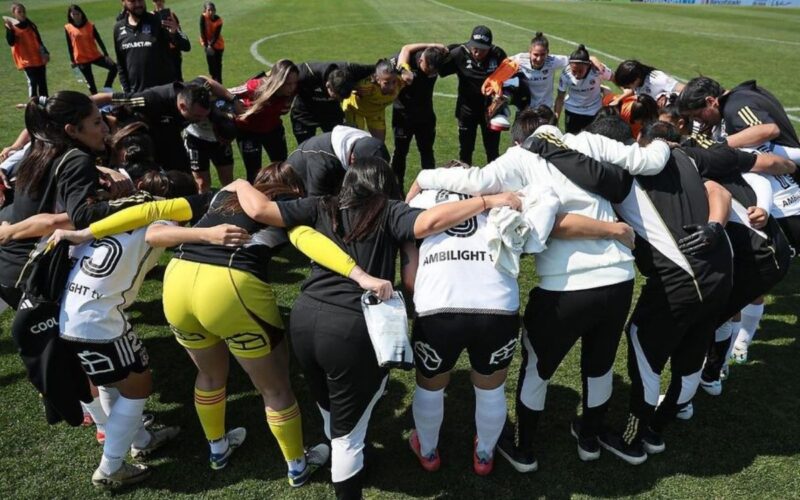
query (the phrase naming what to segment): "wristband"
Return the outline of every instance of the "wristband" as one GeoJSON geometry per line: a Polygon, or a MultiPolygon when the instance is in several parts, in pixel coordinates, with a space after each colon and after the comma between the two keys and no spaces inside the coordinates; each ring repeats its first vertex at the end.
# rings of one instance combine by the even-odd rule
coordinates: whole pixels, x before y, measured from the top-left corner
{"type": "Polygon", "coordinates": [[[402,63],[400,66],[401,69],[409,72],[413,72],[409,64],[407,63],[402,63]]]}

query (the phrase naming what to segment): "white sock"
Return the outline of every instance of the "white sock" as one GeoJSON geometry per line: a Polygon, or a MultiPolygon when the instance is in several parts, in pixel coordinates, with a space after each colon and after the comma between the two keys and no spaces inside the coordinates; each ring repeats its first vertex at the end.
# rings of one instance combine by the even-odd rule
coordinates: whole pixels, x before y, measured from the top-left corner
{"type": "Polygon", "coordinates": [[[110,415],[111,409],[116,401],[120,396],[119,392],[115,387],[98,386],[99,398],[103,409],[106,415],[110,415]]]}
{"type": "MultiPolygon", "coordinates": [[[[741,321],[736,321],[730,320],[731,330],[734,335],[740,330],[741,325],[741,321]]],[[[736,338],[734,336],[729,343],[728,348],[726,355],[726,360],[730,358],[735,342],[736,338]]]]}
{"type": "Polygon", "coordinates": [[[145,447],[151,442],[152,436],[150,432],[145,428],[140,418],[139,427],[132,441],[132,445],[140,449],[145,447]]]}
{"type": "Polygon", "coordinates": [[[438,444],[439,433],[443,419],[444,411],[444,389],[436,391],[431,391],[424,389],[417,385],[414,394],[412,404],[412,413],[414,418],[416,431],[419,438],[420,446],[420,451],[423,456],[427,456],[437,448],[438,444]]]}
{"type": "Polygon", "coordinates": [[[743,308],[741,312],[741,328],[738,330],[737,343],[749,346],[753,339],[764,312],[764,303],[760,304],[750,304],[743,308]]]}
{"type": "Polygon", "coordinates": [[[102,406],[99,397],[94,399],[89,404],[81,402],[84,412],[88,413],[92,418],[96,426],[97,430],[103,432],[107,421],[107,415],[102,406]]]}
{"type": "Polygon", "coordinates": [[[120,395],[111,410],[106,425],[106,436],[100,468],[105,474],[110,474],[119,469],[137,432],[141,426],[141,421],[146,399],[129,399],[120,395]]]}
{"type": "Polygon", "coordinates": [[[478,439],[476,450],[487,454],[493,456],[495,446],[503,428],[507,414],[507,406],[505,398],[505,384],[501,384],[498,388],[487,390],[474,387],[476,402],[475,417],[475,421],[478,439]]]}

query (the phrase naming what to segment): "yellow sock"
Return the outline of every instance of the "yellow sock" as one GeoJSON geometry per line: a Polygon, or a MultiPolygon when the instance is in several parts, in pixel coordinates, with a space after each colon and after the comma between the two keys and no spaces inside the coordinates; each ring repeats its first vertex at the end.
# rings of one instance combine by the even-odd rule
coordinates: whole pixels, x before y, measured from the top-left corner
{"type": "Polygon", "coordinates": [[[266,419],[271,431],[275,437],[287,462],[300,459],[304,456],[301,414],[296,402],[289,407],[283,410],[277,411],[266,409],[266,419]]]}
{"type": "Polygon", "coordinates": [[[226,386],[221,387],[223,388],[209,391],[205,391],[195,388],[195,407],[202,427],[207,440],[214,441],[223,438],[225,433],[226,386]]]}

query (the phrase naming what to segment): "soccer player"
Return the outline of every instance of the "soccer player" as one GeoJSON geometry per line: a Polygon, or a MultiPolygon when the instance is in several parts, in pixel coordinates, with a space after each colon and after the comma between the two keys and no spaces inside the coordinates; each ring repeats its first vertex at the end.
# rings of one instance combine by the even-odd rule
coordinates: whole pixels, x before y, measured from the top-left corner
{"type": "Polygon", "coordinates": [[[339,191],[347,169],[357,160],[375,157],[389,161],[388,151],[383,141],[373,137],[366,131],[346,126],[336,126],[333,130],[313,137],[298,145],[297,149],[290,154],[287,161],[298,175],[303,183],[307,196],[321,196],[334,194],[339,191]]]}
{"type": "Polygon", "coordinates": [[[445,46],[437,44],[411,44],[403,47],[400,52],[393,60],[406,84],[393,104],[392,115],[392,126],[395,148],[391,160],[391,164],[401,186],[403,186],[406,167],[406,161],[412,139],[416,139],[417,148],[420,154],[421,169],[434,168],[435,162],[433,146],[435,138],[436,117],[433,106],[433,89],[438,76],[438,71],[448,56],[448,51],[445,46]]]}
{"type": "Polygon", "coordinates": [[[488,163],[499,156],[500,133],[489,128],[486,115],[489,99],[482,93],[481,88],[486,78],[494,72],[506,57],[505,51],[492,43],[493,38],[491,30],[485,26],[475,26],[469,40],[464,44],[449,45],[449,59],[439,68],[439,74],[442,78],[456,73],[458,80],[458,95],[456,103],[455,115],[458,121],[459,153],[459,161],[472,165],[473,153],[479,126],[488,163]]]}
{"type": "Polygon", "coordinates": [[[602,82],[612,80],[613,74],[606,66],[599,70],[593,65],[586,47],[581,44],[570,56],[568,65],[563,71],[559,80],[558,93],[553,110],[557,118],[561,115],[562,108],[565,112],[565,129],[567,133],[575,134],[581,131],[593,121],[602,106],[602,99],[603,93],[602,82]]]}
{"type": "Polygon", "coordinates": [[[171,16],[163,20],[153,14],[146,12],[145,0],[122,0],[123,14],[114,27],[114,40],[120,83],[124,92],[139,92],[151,87],[174,82],[179,79],[171,53],[170,44],[175,44],[178,48],[189,50],[189,41],[179,33],[178,25],[171,16]]]}
{"type": "Polygon", "coordinates": [[[27,16],[25,5],[14,1],[11,5],[11,13],[15,21],[5,20],[6,40],[11,49],[13,60],[18,70],[24,71],[28,82],[28,96],[48,96],[46,73],[46,66],[50,60],[50,55],[42,40],[37,27],[27,16]]]}
{"type": "Polygon", "coordinates": [[[217,13],[215,4],[212,2],[205,2],[202,15],[200,17],[200,39],[205,51],[209,74],[211,78],[222,84],[222,61],[225,44],[221,32],[223,25],[223,19],[217,13]]]}
{"type": "Polygon", "coordinates": [[[685,86],[674,78],[663,72],[636,60],[627,60],[620,63],[615,72],[613,81],[621,88],[625,89],[622,95],[615,98],[611,105],[615,105],[630,95],[647,95],[653,98],[661,108],[667,105],[671,96],[675,94],[680,94],[685,86]]]}
{"type": "MultiPolygon", "coordinates": [[[[197,185],[198,193],[202,194],[210,191],[211,187],[210,164],[214,163],[221,185],[226,185],[233,181],[233,170],[234,162],[232,146],[230,140],[223,140],[217,137],[212,124],[208,119],[198,122],[189,124],[184,130],[184,146],[188,155],[190,169],[197,185]]],[[[212,106],[225,105],[224,101],[216,101],[212,106]]]]}
{"type": "Polygon", "coordinates": [[[385,108],[394,102],[402,89],[405,85],[405,81],[400,78],[399,71],[389,59],[381,59],[376,63],[374,74],[359,81],[356,85],[352,94],[341,103],[345,116],[345,124],[369,131],[371,135],[385,142],[386,131],[385,108]]]}
{"type": "Polygon", "coordinates": [[[658,119],[659,113],[658,105],[654,99],[648,95],[630,95],[623,97],[613,94],[606,94],[603,98],[603,109],[600,113],[608,113],[617,114],[628,124],[631,131],[631,139],[637,140],[642,129],[646,125],[658,119]]]}
{"type": "MultiPolygon", "coordinates": [[[[538,463],[534,453],[534,435],[544,408],[549,380],[578,339],[582,339],[581,365],[583,416],[573,424],[573,432],[592,446],[578,452],[583,460],[593,460],[600,456],[597,442],[612,389],[613,362],[632,296],[634,272],[631,251],[622,243],[612,237],[563,239],[563,234],[555,230],[546,249],[537,255],[537,271],[541,279],[539,286],[533,289],[523,319],[523,358],[516,404],[518,444],[514,443],[513,431],[504,433],[498,444],[498,451],[519,472],[537,471],[538,463]]],[[[548,136],[550,140],[536,139],[522,146],[511,147],[506,153],[485,167],[466,170],[428,170],[420,172],[416,182],[420,188],[441,189],[472,194],[497,192],[504,189],[520,189],[528,185],[553,187],[566,213],[582,215],[605,222],[617,221],[609,200],[621,201],[627,193],[625,185],[614,185],[606,191],[605,180],[591,179],[592,183],[602,195],[591,193],[577,183],[596,168],[596,161],[566,148],[560,140],[548,136]],[[561,164],[569,165],[578,174],[575,181],[561,173],[561,164]]],[[[669,147],[664,143],[655,143],[645,148],[629,146],[595,135],[586,133],[569,137],[634,172],[653,175],[662,169],[669,156],[669,147]]],[[[518,115],[514,127],[522,127],[528,134],[549,123],[549,116],[528,108],[518,115]]],[[[558,129],[552,126],[545,129],[560,135],[558,129]]]]}
{"type": "Polygon", "coordinates": [[[89,89],[90,94],[97,94],[97,89],[91,65],[96,65],[109,71],[103,89],[110,89],[117,75],[116,63],[108,55],[107,50],[94,24],[88,20],[80,6],[73,4],[68,8],[67,15],[68,23],[64,25],[69,57],[73,68],[77,67],[83,75],[89,89]],[[98,45],[102,53],[98,51],[98,45]]]}
{"type": "Polygon", "coordinates": [[[263,73],[249,80],[243,85],[230,90],[241,100],[246,112],[236,117],[237,141],[247,174],[247,179],[252,182],[262,165],[262,149],[266,150],[271,162],[287,160],[288,152],[285,131],[281,117],[288,112],[297,90],[299,69],[291,60],[281,59],[274,64],[268,73],[263,73]]]}
{"type": "MultiPolygon", "coordinates": [[[[365,438],[372,410],[384,391],[388,378],[388,369],[378,366],[361,306],[361,288],[312,262],[312,271],[292,309],[290,334],[294,351],[322,414],[325,434],[332,440],[331,474],[337,498],[360,499],[362,491],[365,438]]],[[[246,213],[257,221],[275,226],[311,224],[323,234],[339,242],[361,267],[382,279],[393,281],[397,254],[401,245],[413,245],[415,240],[452,227],[492,207],[507,206],[519,207],[519,199],[512,193],[462,200],[437,206],[425,211],[412,208],[398,200],[400,191],[390,165],[381,158],[358,159],[347,171],[342,188],[337,196],[322,198],[313,197],[274,203],[245,183],[234,183],[239,200],[246,213]]]]}
{"type": "Polygon", "coordinates": [[[330,132],[336,125],[344,124],[344,114],[340,103],[350,96],[357,82],[374,73],[374,66],[342,62],[306,62],[298,65],[299,70],[297,92],[291,111],[292,130],[298,145],[315,135],[318,128],[323,132],[330,132]]]}

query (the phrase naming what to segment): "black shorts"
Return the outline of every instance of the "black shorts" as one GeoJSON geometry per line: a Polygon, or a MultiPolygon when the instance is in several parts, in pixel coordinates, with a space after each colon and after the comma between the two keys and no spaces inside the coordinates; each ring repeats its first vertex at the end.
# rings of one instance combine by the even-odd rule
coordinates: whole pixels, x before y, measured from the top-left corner
{"type": "Polygon", "coordinates": [[[778,218],[777,220],[789,242],[792,249],[792,255],[796,256],[800,254],[800,215],[788,216],[790,217],[778,218]]]}
{"type": "Polygon", "coordinates": [[[130,373],[143,373],[149,368],[149,356],[142,342],[132,330],[112,342],[83,342],[67,338],[62,339],[71,347],[81,362],[83,368],[88,377],[95,386],[109,385],[127,378],[130,373]]]}
{"type": "Polygon", "coordinates": [[[231,145],[218,142],[210,142],[187,134],[184,140],[184,145],[189,157],[190,167],[193,172],[205,172],[209,170],[211,161],[217,167],[229,165],[233,165],[234,161],[231,145]]]}
{"type": "Polygon", "coordinates": [[[412,343],[416,368],[424,377],[429,378],[448,372],[453,369],[462,351],[467,350],[472,368],[481,375],[490,375],[497,371],[508,367],[516,349],[520,323],[518,315],[467,314],[459,313],[443,313],[417,318],[413,324],[412,343]]]}

